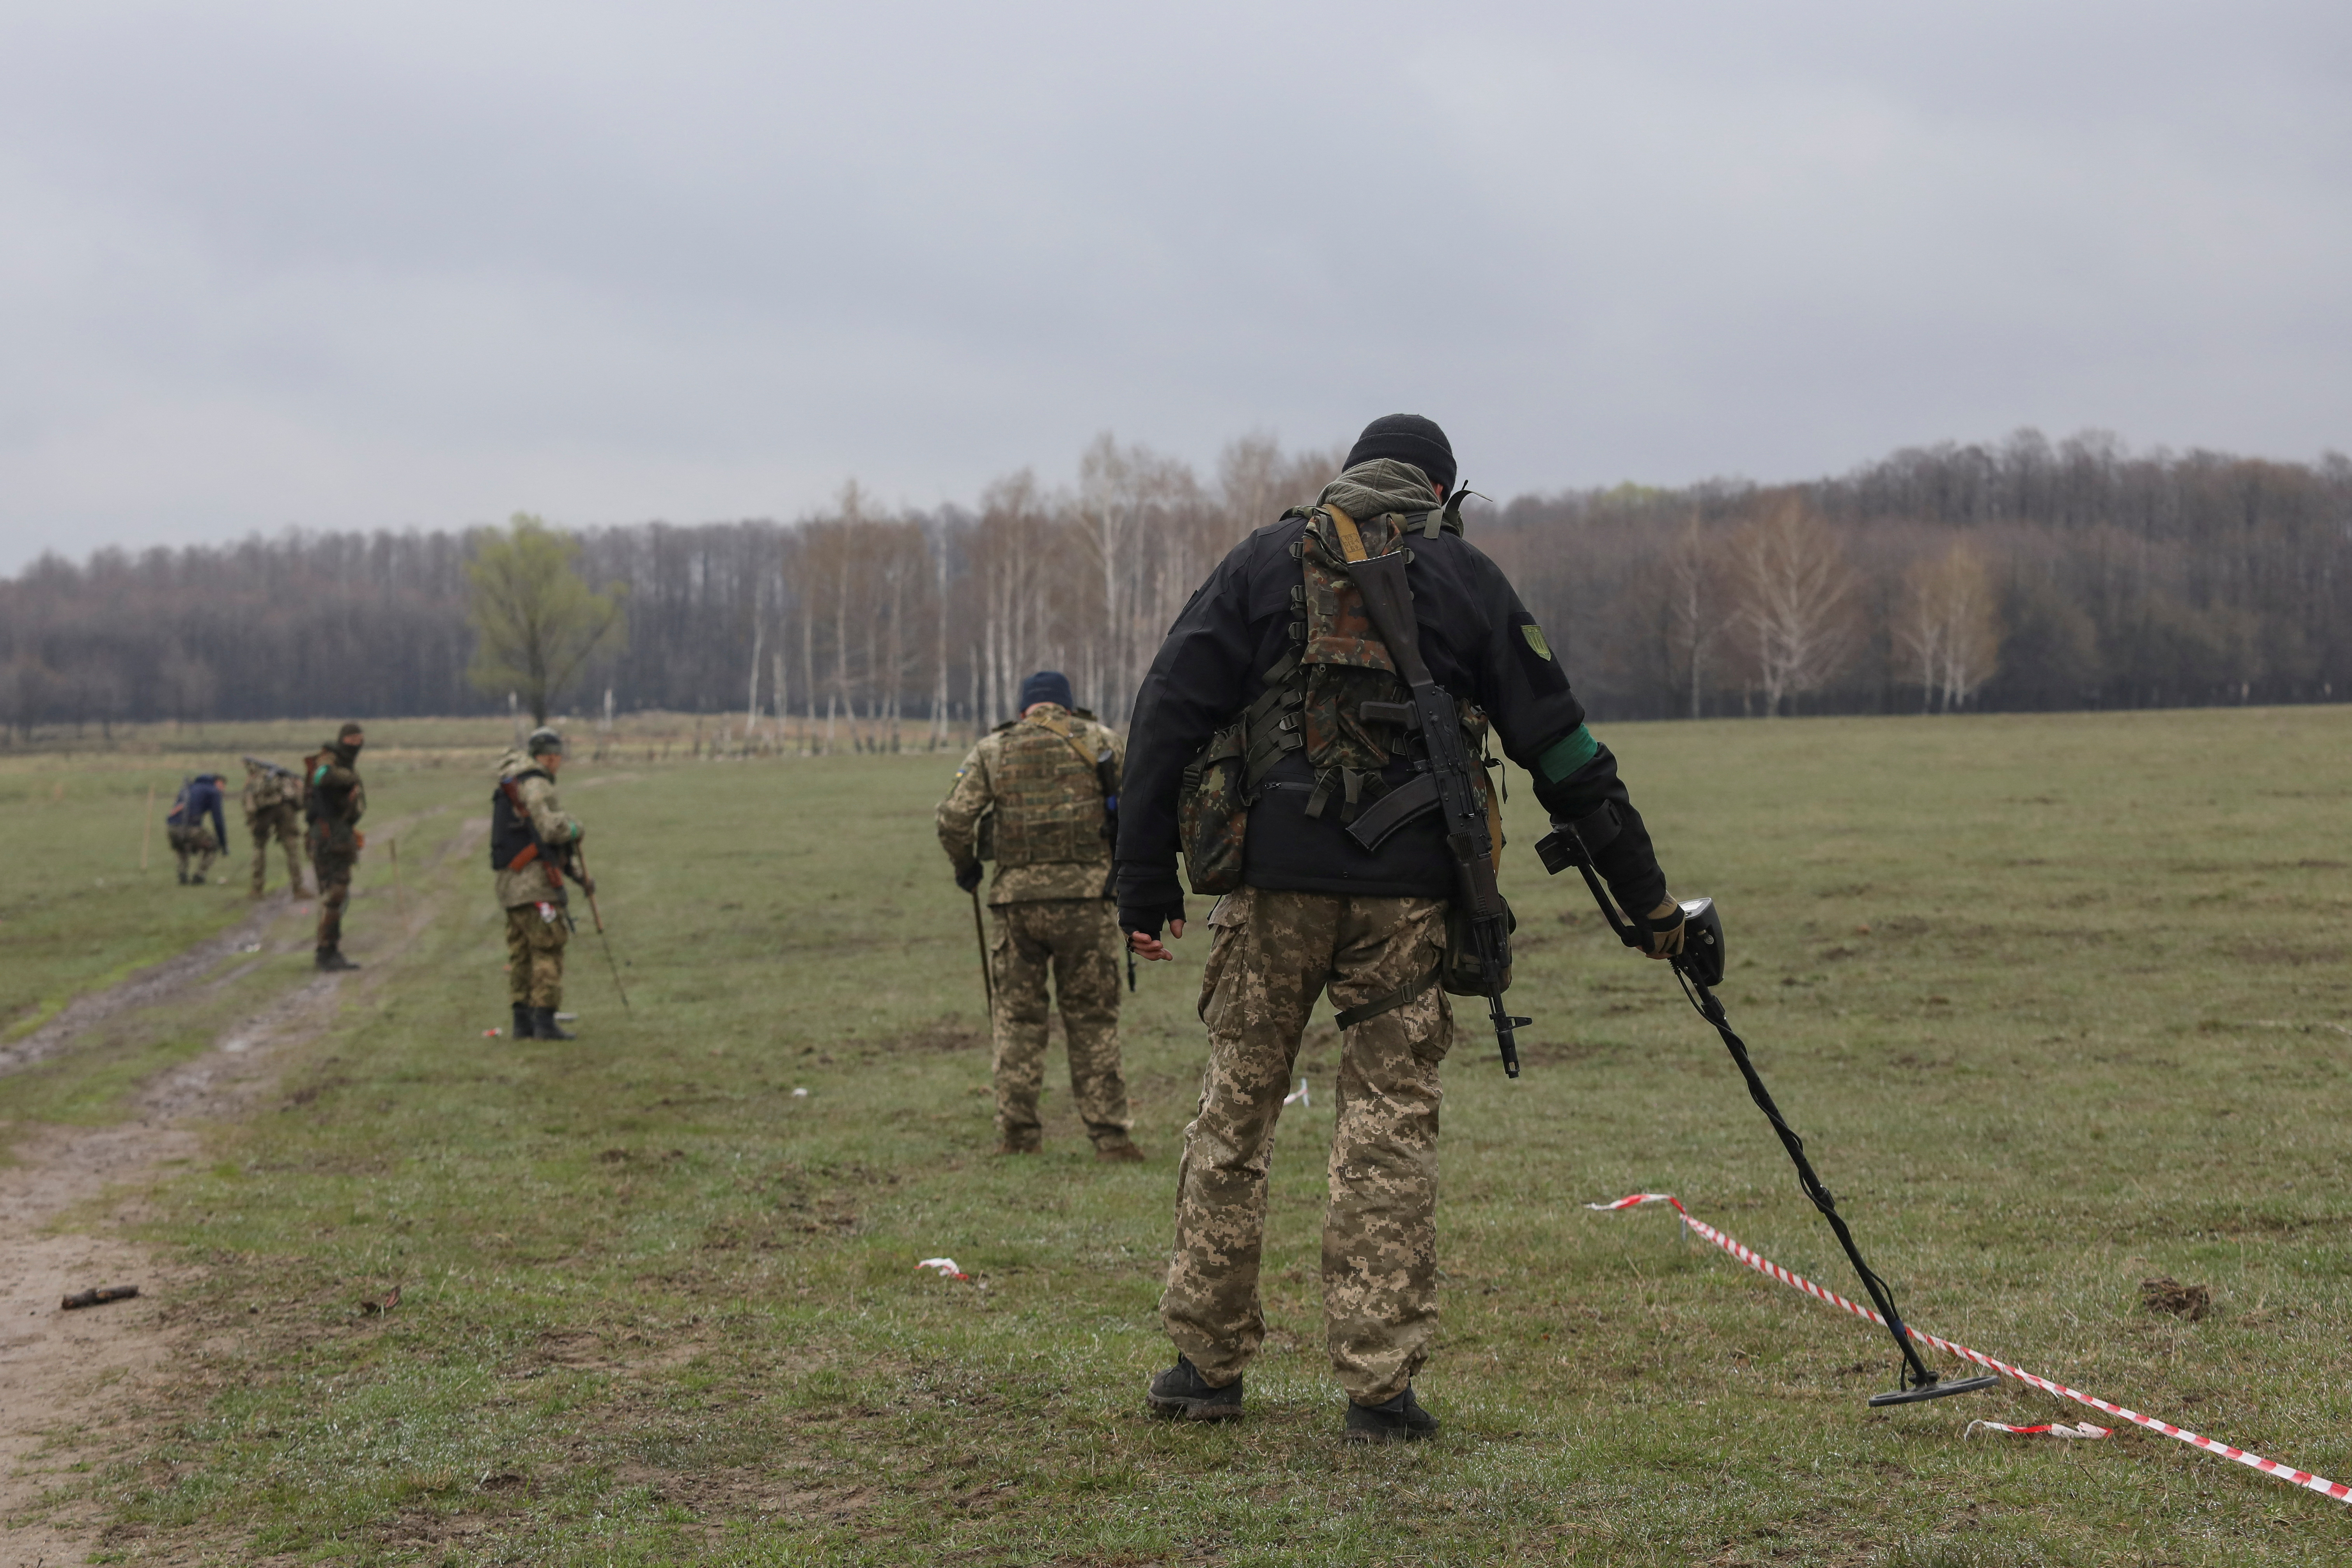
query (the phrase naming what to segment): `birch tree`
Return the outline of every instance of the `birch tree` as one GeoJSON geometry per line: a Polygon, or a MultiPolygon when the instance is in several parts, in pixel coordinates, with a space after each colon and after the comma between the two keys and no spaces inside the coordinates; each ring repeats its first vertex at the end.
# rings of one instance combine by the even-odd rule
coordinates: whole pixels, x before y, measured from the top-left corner
{"type": "Polygon", "coordinates": [[[1768,719],[1778,715],[1786,700],[1822,689],[1843,668],[1858,645],[1854,579],[1835,533],[1799,500],[1785,498],[1736,532],[1728,553],[1738,598],[1731,622],[1768,719]]]}
{"type": "Polygon", "coordinates": [[[1902,607],[1894,632],[1903,679],[1922,688],[1922,709],[1949,712],[1964,707],[1996,672],[2002,636],[1990,562],[1972,544],[1959,540],[1939,557],[1915,563],[1906,574],[1902,607]]]}

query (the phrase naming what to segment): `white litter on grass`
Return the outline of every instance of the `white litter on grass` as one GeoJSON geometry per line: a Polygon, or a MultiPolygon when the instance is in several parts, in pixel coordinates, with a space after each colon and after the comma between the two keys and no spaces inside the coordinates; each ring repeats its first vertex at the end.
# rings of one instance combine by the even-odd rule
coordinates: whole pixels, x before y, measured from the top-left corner
{"type": "Polygon", "coordinates": [[[249,954],[260,952],[263,945],[257,942],[239,945],[236,950],[240,954],[249,954]]]}
{"type": "Polygon", "coordinates": [[[579,1015],[572,1012],[558,1012],[553,1016],[558,1022],[578,1022],[579,1015]]]}
{"type": "Polygon", "coordinates": [[[1286,1105],[1294,1104],[1311,1105],[1308,1083],[1306,1079],[1302,1078],[1296,1091],[1285,1097],[1282,1103],[1286,1105]]]}
{"type": "Polygon", "coordinates": [[[950,1258],[940,1257],[920,1260],[915,1265],[918,1268],[936,1270],[943,1279],[968,1279],[969,1276],[959,1268],[955,1260],[950,1258]]]}
{"type": "Polygon", "coordinates": [[[791,1092],[793,1098],[808,1098],[810,1090],[803,1087],[795,1087],[791,1092]]]}
{"type": "Polygon", "coordinates": [[[1972,1420],[1963,1436],[1971,1436],[1980,1428],[1988,1431],[2018,1435],[2045,1435],[2064,1439],[2100,1439],[2111,1436],[2111,1430],[2085,1422],[2074,1426],[2063,1422],[2027,1426],[2020,1426],[1990,1421],[1972,1420]]]}
{"type": "Polygon", "coordinates": [[[221,1048],[226,1053],[235,1054],[241,1053],[248,1049],[253,1042],[249,1037],[240,1036],[225,1042],[221,1048]]]}

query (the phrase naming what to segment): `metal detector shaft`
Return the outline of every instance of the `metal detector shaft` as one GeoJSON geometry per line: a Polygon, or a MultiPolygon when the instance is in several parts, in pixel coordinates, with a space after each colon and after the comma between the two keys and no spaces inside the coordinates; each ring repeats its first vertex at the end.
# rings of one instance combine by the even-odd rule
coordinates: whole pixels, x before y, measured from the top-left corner
{"type": "Polygon", "coordinates": [[[618,994],[625,1011],[634,1011],[625,992],[593,892],[588,889],[588,877],[583,853],[576,843],[573,847],[574,859],[592,913],[592,924],[600,940],[600,946],[605,957],[618,994]]]}
{"type": "Polygon", "coordinates": [[[1744,1042],[1729,1026],[1724,1006],[1706,986],[1693,986],[1694,1006],[1717,1030],[1746,1081],[1751,1099],[1770,1122],[1797,1170],[1801,1187],[1826,1220],[1896,1343],[1906,1363],[1906,1386],[1922,1387],[1937,1383],[1938,1376],[1925,1366],[1905,1328],[1889,1289],[1864,1259],[1845,1221],[1835,1209],[1833,1197],[1811,1167],[1801,1139],[1786,1122],[1754,1066],[1744,1042]]]}
{"type": "Polygon", "coordinates": [[[993,1002],[992,975],[989,962],[988,946],[980,895],[977,887],[970,889],[985,997],[992,1017],[993,1002]]]}
{"type": "MultiPolygon", "coordinates": [[[[1809,1163],[1802,1138],[1786,1121],[1757,1071],[1744,1041],[1731,1027],[1725,1009],[1709,986],[1721,976],[1722,950],[1718,921],[1702,900],[1685,908],[1707,912],[1707,952],[1704,959],[1689,952],[1673,960],[1677,978],[1696,1011],[1717,1030],[1745,1080],[1753,1102],[1767,1117],[1794,1164],[1801,1189],[1830,1226],[1906,1363],[1900,1390],[1871,1398],[1872,1405],[1904,1403],[1992,1386],[2000,1380],[1990,1375],[1946,1383],[1921,1360],[1897,1310],[1889,1286],[1866,1264],[1829,1190],[1809,1163]]],[[[1538,847],[1549,866],[1561,858],[1576,865],[1606,921],[1627,946],[1647,947],[1643,932],[1620,912],[1601,883],[1580,838],[1572,827],[1562,827],[1538,847]]],[[[1685,919],[1686,927],[1699,922],[1685,919]]]]}

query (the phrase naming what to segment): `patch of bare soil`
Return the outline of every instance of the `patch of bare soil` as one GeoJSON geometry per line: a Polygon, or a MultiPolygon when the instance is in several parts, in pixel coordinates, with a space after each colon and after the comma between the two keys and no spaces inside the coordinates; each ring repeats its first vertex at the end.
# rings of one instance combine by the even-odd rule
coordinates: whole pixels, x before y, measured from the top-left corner
{"type": "Polygon", "coordinates": [[[2212,1309],[2209,1289],[2202,1285],[2185,1285],[2168,1276],[2143,1279],[2140,1284],[2143,1310],[2149,1312],[2184,1317],[2192,1321],[2201,1321],[2212,1309]]]}
{"type": "MultiPolygon", "coordinates": [[[[42,1499],[62,1484],[76,1456],[50,1451],[55,1437],[100,1447],[137,1406],[146,1384],[172,1358],[178,1331],[172,1321],[174,1299],[194,1272],[163,1266],[149,1250],[107,1233],[140,1218],[141,1196],[168,1163],[189,1162],[201,1152],[201,1123],[241,1117],[272,1094],[287,1057],[327,1030],[346,997],[366,995],[383,982],[390,963],[436,918],[441,899],[415,898],[385,937],[355,926],[353,949],[368,966],[353,973],[312,975],[224,1029],[203,1057],[160,1074],[138,1089],[128,1120],[104,1128],[53,1128],[17,1143],[18,1165],[0,1171],[0,1566],[80,1562],[97,1521],[84,1510],[45,1508],[42,1499]],[[60,1298],[72,1291],[129,1283],[140,1287],[137,1298],[75,1310],[63,1310],[60,1298]],[[50,1230],[59,1217],[113,1194],[89,1233],[50,1230]]],[[[195,988],[224,956],[268,937],[271,920],[308,913],[272,899],[234,931],[73,1005],[20,1046],[46,1037],[43,1057],[68,1052],[84,1033],[133,1008],[156,1005],[195,988]]],[[[488,829],[487,818],[469,819],[433,864],[471,847],[488,829]]],[[[280,931],[273,947],[307,946],[299,932],[280,931]]]]}

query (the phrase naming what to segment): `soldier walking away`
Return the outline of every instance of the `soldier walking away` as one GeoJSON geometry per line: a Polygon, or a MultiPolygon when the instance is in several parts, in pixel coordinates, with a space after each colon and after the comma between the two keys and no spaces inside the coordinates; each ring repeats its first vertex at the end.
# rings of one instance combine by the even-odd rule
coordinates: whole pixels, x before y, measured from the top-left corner
{"type": "Polygon", "coordinates": [[[521,748],[509,751],[499,763],[499,783],[493,796],[489,856],[499,903],[505,911],[513,1038],[562,1040],[575,1038],[558,1023],[565,950],[572,927],[564,877],[569,871],[593,897],[593,882],[577,873],[576,849],[585,833],[583,826],[559,807],[555,779],[564,760],[563,740],[552,728],[534,730],[521,748]]]}
{"type": "Polygon", "coordinates": [[[969,894],[981,885],[982,859],[992,856],[998,866],[987,900],[993,921],[988,957],[992,986],[992,1072],[1000,1154],[1036,1153],[1042,1145],[1039,1103],[1048,1029],[1048,973],[1065,1027],[1074,1099],[1099,1161],[1140,1162],[1121,1066],[1118,1025],[1121,939],[1110,900],[1111,843],[1125,748],[1118,736],[1075,704],[1068,679],[1045,670],[1029,677],[1021,689],[1021,715],[984,737],[967,757],[936,816],[939,837],[955,869],[956,884],[969,894]]]}
{"type": "Polygon", "coordinates": [[[308,820],[308,842],[320,900],[315,963],[322,972],[357,969],[340,951],[341,925],[355,863],[365,839],[356,827],[365,812],[365,791],[355,766],[365,740],[361,724],[344,723],[333,742],[305,760],[305,811],[308,820]]]}
{"type": "Polygon", "coordinates": [[[167,839],[177,858],[180,885],[204,885],[215,856],[226,850],[226,837],[223,802],[224,775],[196,774],[184,782],[166,817],[167,839]],[[192,858],[196,864],[193,874],[190,868],[192,858]]]}
{"type": "Polygon", "coordinates": [[[240,802],[254,850],[249,896],[257,900],[265,895],[267,867],[273,840],[282,847],[290,890],[298,898],[304,889],[300,852],[303,780],[299,774],[267,760],[247,756],[243,759],[247,774],[240,802]]]}
{"type": "MultiPolygon", "coordinates": [[[[1327,990],[1342,1037],[1321,1258],[1328,1355],[1349,1402],[1343,1435],[1351,1442],[1423,1438],[1438,1427],[1412,1391],[1437,1323],[1435,1221],[1441,1065],[1454,1037],[1445,990],[1466,942],[1448,935],[1455,865],[1437,811],[1405,812],[1419,796],[1404,688],[1347,568],[1351,561],[1406,549],[1421,651],[1437,683],[1462,706],[1468,754],[1480,758],[1489,725],[1555,819],[1579,824],[1623,908],[1641,910],[1652,956],[1680,951],[1681,916],[1609,751],[1591,737],[1566,675],[1502,571],[1462,537],[1451,443],[1432,420],[1392,415],[1369,426],[1314,508],[1294,508],[1234,549],[1177,619],[1139,691],[1117,863],[1121,928],[1145,959],[1166,959],[1162,928],[1184,934],[1179,847],[1197,892],[1219,892],[1200,998],[1211,1057],[1180,1166],[1174,1246],[1160,1311],[1180,1359],[1150,1382],[1147,1402],[1159,1414],[1212,1420],[1242,1414],[1242,1375],[1264,1340],[1259,1277],[1271,1142],[1309,1010],[1327,990]],[[1408,785],[1388,814],[1402,820],[1370,848],[1349,826],[1408,785]]],[[[1502,847],[1489,784],[1490,837],[1502,847]]]]}

